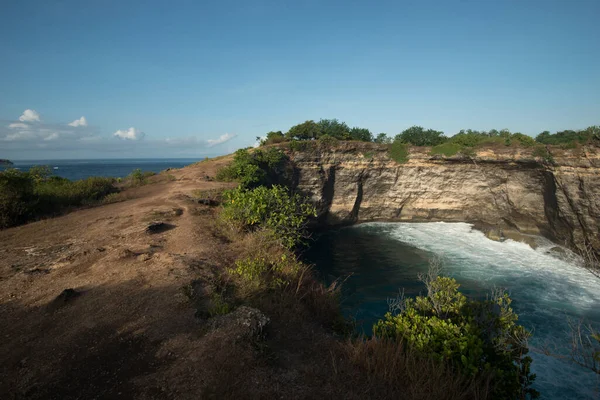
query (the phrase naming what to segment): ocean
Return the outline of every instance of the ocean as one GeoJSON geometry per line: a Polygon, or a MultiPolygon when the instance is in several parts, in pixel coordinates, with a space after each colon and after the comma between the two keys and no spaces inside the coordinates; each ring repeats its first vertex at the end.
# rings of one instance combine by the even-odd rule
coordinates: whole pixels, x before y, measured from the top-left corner
{"type": "Polygon", "coordinates": [[[151,171],[157,173],[168,168],[180,168],[202,160],[204,158],[154,158],[150,159],[113,159],[101,160],[97,159],[93,160],[29,160],[13,161],[14,165],[8,167],[4,166],[0,166],[0,171],[9,168],[16,168],[23,171],[27,171],[31,167],[37,165],[48,165],[55,175],[72,180],[84,179],[91,176],[110,177],[125,177],[134,170],[139,168],[143,171],[151,171]]]}

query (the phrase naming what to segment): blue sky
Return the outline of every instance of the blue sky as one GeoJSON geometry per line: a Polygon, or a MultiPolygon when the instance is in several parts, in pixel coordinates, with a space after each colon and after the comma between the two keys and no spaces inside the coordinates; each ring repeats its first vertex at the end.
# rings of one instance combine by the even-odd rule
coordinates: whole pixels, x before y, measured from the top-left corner
{"type": "Polygon", "coordinates": [[[416,124],[453,134],[462,129],[508,129],[534,135],[542,131],[583,128],[600,123],[600,35],[597,28],[600,0],[564,0],[360,1],[122,1],[19,1],[3,1],[0,19],[0,158],[191,157],[225,153],[254,143],[254,138],[272,130],[284,130],[308,119],[337,118],[350,124],[393,135],[416,124]]]}

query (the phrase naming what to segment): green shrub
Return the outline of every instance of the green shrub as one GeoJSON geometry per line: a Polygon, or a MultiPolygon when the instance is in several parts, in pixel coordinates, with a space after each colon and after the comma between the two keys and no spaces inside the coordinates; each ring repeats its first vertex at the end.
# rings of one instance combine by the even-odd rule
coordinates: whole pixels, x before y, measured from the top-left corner
{"type": "Polygon", "coordinates": [[[456,143],[447,142],[433,147],[431,150],[430,154],[433,155],[439,155],[437,154],[443,155],[449,157],[456,155],[462,148],[462,146],[456,143]]]}
{"type": "Polygon", "coordinates": [[[114,178],[105,178],[93,177],[76,181],[71,181],[67,179],[52,175],[48,167],[41,166],[34,166],[27,173],[16,170],[7,170],[0,173],[0,229],[20,224],[36,218],[59,213],[69,208],[96,203],[108,195],[117,191],[114,178]]]}
{"type": "Polygon", "coordinates": [[[398,163],[405,163],[408,161],[409,149],[407,144],[401,142],[396,140],[389,147],[388,153],[391,159],[398,163]]]}
{"type": "Polygon", "coordinates": [[[129,186],[132,187],[142,186],[148,183],[148,178],[152,176],[157,175],[153,172],[149,171],[143,171],[139,168],[132,171],[125,179],[129,186]]]}
{"type": "Polygon", "coordinates": [[[328,149],[335,147],[339,142],[340,141],[336,138],[332,136],[328,135],[322,135],[318,140],[319,145],[321,148],[328,149]]]}
{"type": "Polygon", "coordinates": [[[26,222],[32,215],[37,202],[34,193],[34,179],[26,172],[22,172],[15,169],[8,169],[0,173],[0,229],[26,222]]]}
{"type": "Polygon", "coordinates": [[[525,342],[531,334],[523,327],[517,324],[517,316],[510,306],[511,300],[506,293],[498,293],[489,300],[482,301],[468,300],[459,290],[459,284],[452,278],[430,275],[425,281],[428,291],[427,296],[419,296],[414,299],[406,299],[398,303],[396,313],[388,312],[383,320],[378,321],[373,328],[373,332],[376,337],[398,340],[423,353],[428,354],[437,359],[451,362],[455,368],[465,374],[475,376],[481,373],[493,373],[496,387],[493,399],[509,399],[524,398],[529,394],[533,399],[539,394],[529,387],[536,377],[529,372],[532,359],[525,355],[529,352],[525,342]]]}
{"type": "Polygon", "coordinates": [[[577,144],[577,143],[581,144],[592,143],[600,141],[600,126],[591,126],[585,129],[576,131],[570,130],[560,131],[552,134],[548,131],[544,131],[537,136],[535,140],[540,143],[548,145],[554,145],[577,144]]]}
{"type": "Polygon", "coordinates": [[[265,138],[261,140],[260,137],[257,138],[260,143],[261,146],[275,144],[281,143],[287,141],[287,140],[284,135],[281,131],[270,131],[272,132],[268,132],[265,138]]]}
{"type": "Polygon", "coordinates": [[[516,133],[515,133],[510,136],[511,140],[518,142],[518,144],[524,147],[531,147],[535,145],[536,141],[531,137],[518,132],[516,133]]]}
{"type": "Polygon", "coordinates": [[[553,164],[554,160],[552,155],[549,150],[545,146],[541,145],[537,145],[533,150],[532,155],[537,158],[539,158],[544,162],[549,164],[553,164]]]}
{"type": "Polygon", "coordinates": [[[395,141],[399,141],[403,143],[411,144],[415,146],[435,146],[444,143],[447,139],[441,131],[436,131],[432,129],[425,130],[422,126],[414,126],[407,129],[402,132],[395,137],[395,141]]]}
{"type": "Polygon", "coordinates": [[[282,151],[276,148],[269,148],[265,150],[255,149],[252,153],[246,149],[237,150],[231,163],[217,171],[216,179],[223,181],[239,181],[240,185],[245,188],[250,188],[262,185],[271,185],[286,178],[284,171],[287,157],[282,151]]]}
{"type": "Polygon", "coordinates": [[[308,203],[299,194],[290,194],[286,188],[275,184],[270,188],[260,186],[253,189],[238,188],[224,193],[224,208],[221,215],[226,220],[240,224],[244,228],[251,230],[258,228],[266,228],[273,232],[274,239],[286,248],[292,248],[299,244],[306,236],[306,226],[309,217],[316,217],[316,210],[314,206],[308,203]]]}

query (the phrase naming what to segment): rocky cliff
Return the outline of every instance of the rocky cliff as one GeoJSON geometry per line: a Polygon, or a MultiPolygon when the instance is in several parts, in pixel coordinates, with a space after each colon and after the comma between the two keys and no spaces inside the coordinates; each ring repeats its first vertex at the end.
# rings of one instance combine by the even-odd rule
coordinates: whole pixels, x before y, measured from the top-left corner
{"type": "Polygon", "coordinates": [[[289,152],[297,172],[297,188],[311,196],[319,208],[320,221],[328,225],[344,224],[375,220],[400,221],[460,221],[477,223],[491,233],[500,234],[504,231],[517,230],[523,233],[543,235],[558,243],[580,248],[587,243],[600,250],[600,148],[584,147],[570,150],[552,149],[553,163],[533,157],[532,149],[501,147],[478,151],[474,157],[455,156],[451,157],[431,156],[429,148],[411,148],[407,163],[399,164],[389,158],[386,146],[369,143],[346,142],[330,148],[311,147],[309,151],[289,152]]]}

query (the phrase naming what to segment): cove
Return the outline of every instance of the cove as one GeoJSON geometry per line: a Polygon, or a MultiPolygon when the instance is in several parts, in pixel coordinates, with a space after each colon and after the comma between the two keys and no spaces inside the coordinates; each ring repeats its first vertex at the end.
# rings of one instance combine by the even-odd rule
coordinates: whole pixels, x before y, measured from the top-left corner
{"type": "Polygon", "coordinates": [[[513,308],[519,316],[519,322],[534,333],[530,345],[534,373],[538,374],[534,387],[541,392],[543,399],[585,399],[598,397],[599,380],[597,375],[565,360],[545,355],[540,349],[550,346],[563,355],[570,342],[568,317],[576,321],[582,318],[600,328],[600,280],[579,265],[578,258],[544,238],[534,237],[537,244],[535,249],[526,244],[509,240],[501,242],[492,241],[466,223],[386,223],[372,222],[329,231],[319,235],[304,256],[307,262],[314,264],[321,279],[328,283],[340,278],[342,282],[342,307],[345,315],[356,320],[358,329],[369,335],[373,324],[388,311],[387,299],[396,297],[402,288],[406,296],[416,296],[424,291],[424,286],[417,278],[418,273],[427,271],[430,259],[437,258],[442,261],[444,275],[454,277],[461,285],[461,291],[471,297],[482,298],[495,287],[506,288],[513,300],[513,308]]]}

